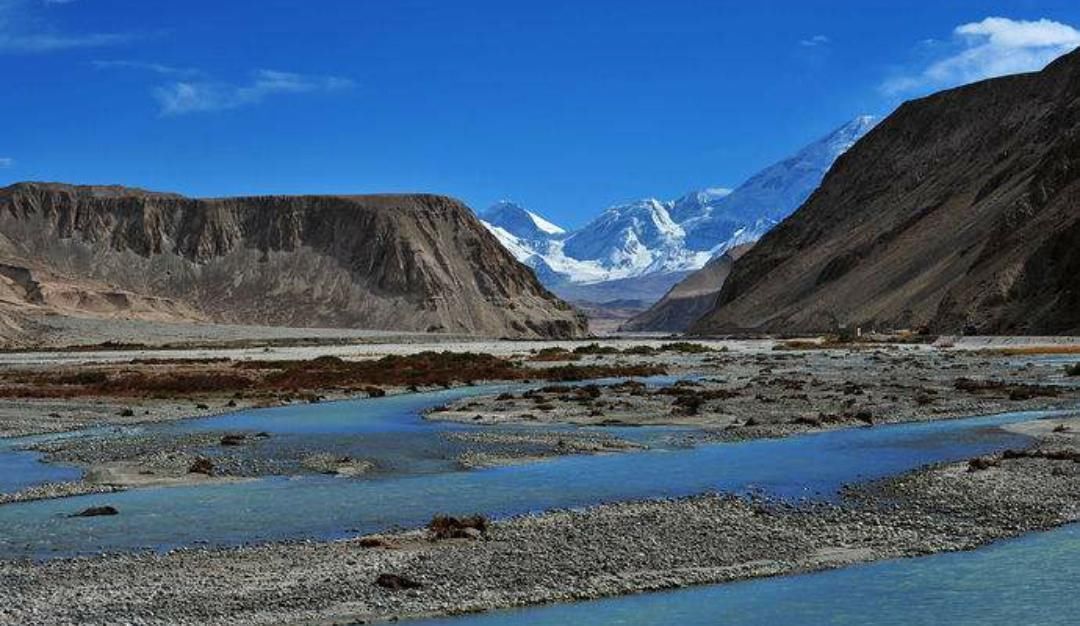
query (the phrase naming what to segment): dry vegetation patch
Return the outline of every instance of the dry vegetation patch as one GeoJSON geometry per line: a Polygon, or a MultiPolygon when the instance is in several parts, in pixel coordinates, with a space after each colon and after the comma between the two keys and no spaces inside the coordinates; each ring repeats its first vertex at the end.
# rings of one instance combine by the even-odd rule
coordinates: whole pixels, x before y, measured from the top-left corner
{"type": "Polygon", "coordinates": [[[1080,354],[1080,345],[1059,345],[1055,346],[1033,346],[1002,348],[982,351],[998,355],[1009,356],[1042,355],[1057,355],[1080,354]]]}
{"type": "Polygon", "coordinates": [[[664,368],[648,365],[600,364],[586,365],[568,364],[543,368],[528,368],[515,361],[487,354],[464,352],[431,351],[404,356],[391,355],[377,360],[347,361],[331,356],[299,361],[226,361],[222,360],[136,361],[120,365],[91,366],[61,370],[13,370],[0,373],[0,398],[68,398],[92,396],[106,397],[159,398],[187,397],[237,393],[247,396],[290,394],[308,394],[313,402],[319,399],[315,392],[330,390],[343,393],[365,393],[370,396],[384,395],[384,387],[432,387],[488,381],[545,380],[564,382],[610,377],[655,375],[665,373],[664,368]]]}

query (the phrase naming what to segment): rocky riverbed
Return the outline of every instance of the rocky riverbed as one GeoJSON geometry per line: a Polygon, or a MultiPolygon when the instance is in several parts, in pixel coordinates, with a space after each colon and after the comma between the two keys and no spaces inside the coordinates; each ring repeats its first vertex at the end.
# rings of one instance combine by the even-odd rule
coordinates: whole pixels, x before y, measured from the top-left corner
{"type": "MultiPolygon", "coordinates": [[[[340,446],[347,446],[349,436],[341,435],[330,449],[310,443],[280,443],[267,432],[210,431],[193,433],[121,432],[68,437],[31,444],[26,449],[41,453],[44,461],[78,467],[84,471],[83,480],[35,486],[15,493],[0,494],[0,503],[64,497],[132,488],[202,484],[268,476],[298,476],[308,474],[329,474],[344,477],[357,477],[377,473],[382,469],[376,461],[353,457],[341,451],[340,446]]],[[[454,445],[447,447],[445,460],[465,469],[538,461],[558,456],[625,452],[645,449],[647,447],[606,433],[565,430],[493,428],[480,431],[443,432],[440,438],[454,445]]]]}
{"type": "MultiPolygon", "coordinates": [[[[1080,418],[1057,418],[1008,427],[1033,437],[1033,448],[927,468],[874,483],[847,486],[838,502],[786,502],[709,493],[685,499],[618,503],[473,524],[458,534],[419,529],[340,541],[279,543],[230,549],[197,549],[52,560],[44,563],[0,561],[0,623],[37,624],[80,623],[211,624],[332,623],[463,612],[580,599],[837,567],[850,563],[963,549],[1080,519],[1080,418]]],[[[1028,409],[1076,406],[1080,391],[1060,367],[1030,362],[1026,356],[956,351],[920,346],[824,346],[795,343],[752,347],[685,344],[555,347],[534,348],[511,358],[521,371],[570,365],[614,371],[630,368],[658,369],[688,379],[666,388],[631,382],[577,386],[551,379],[535,390],[470,398],[433,410],[427,418],[482,425],[481,429],[442,433],[453,462],[467,469],[573,454],[632,452],[644,447],[602,427],[674,424],[693,428],[678,444],[781,436],[817,430],[1028,409]],[[567,424],[601,427],[574,431],[567,424]]],[[[84,481],[39,486],[0,496],[0,503],[130,488],[310,473],[330,473],[361,480],[381,470],[376,462],[329,449],[282,445],[266,432],[167,433],[121,432],[35,443],[49,461],[75,464],[87,471],[84,481]],[[210,450],[211,466],[199,465],[210,450]]],[[[223,391],[187,401],[204,413],[237,409],[241,402],[310,402],[306,392],[276,391],[237,401],[223,391]]],[[[176,398],[138,397],[137,401],[175,403],[177,414],[122,409],[101,415],[104,422],[121,424],[180,418],[176,398]]],[[[10,395],[5,402],[98,402],[79,396],[29,400],[10,395]]],[[[352,387],[326,390],[324,398],[369,392],[352,387]]],[[[4,432],[32,429],[32,419],[23,416],[4,432]]],[[[108,375],[131,376],[124,366],[108,365],[108,375]]],[[[122,506],[103,523],[123,522],[122,506]]],[[[61,417],[45,430],[71,424],[61,417]]],[[[67,392],[59,378],[52,389],[67,392]]],[[[236,365],[216,363],[217,372],[236,365]]],[[[349,370],[335,361],[330,369],[349,370]]]]}
{"type": "Polygon", "coordinates": [[[651,388],[633,381],[611,385],[576,387],[556,384],[516,394],[505,393],[463,400],[426,412],[427,419],[488,425],[511,424],[571,424],[595,426],[674,425],[698,427],[704,431],[693,440],[737,440],[782,436],[821,429],[938,419],[989,413],[1074,405],[1080,398],[1080,380],[1070,380],[1060,367],[1038,366],[1024,358],[977,352],[936,350],[920,346],[892,346],[825,349],[795,342],[794,348],[747,353],[706,350],[692,353],[604,354],[585,356],[588,363],[623,362],[662,364],[667,370],[694,377],[664,388],[651,388]]]}
{"type": "MultiPolygon", "coordinates": [[[[495,360],[483,355],[420,362],[430,369],[415,372],[429,379],[434,371],[443,385],[462,385],[460,365],[493,364],[514,376],[569,367],[601,371],[665,371],[685,379],[664,387],[651,387],[633,380],[610,384],[550,383],[527,391],[468,398],[429,410],[426,418],[482,426],[477,432],[446,434],[448,458],[464,469],[540,460],[561,455],[632,452],[645,446],[597,430],[567,431],[566,424],[595,427],[665,425],[689,426],[671,445],[785,436],[815,430],[1074,405],[1080,398],[1080,386],[1059,367],[1041,366],[1023,355],[941,349],[922,345],[869,344],[838,347],[806,342],[731,344],[654,342],[544,346],[495,360]]],[[[353,365],[335,357],[321,361],[269,361],[261,365],[210,357],[194,359],[136,359],[124,364],[99,364],[53,373],[38,369],[6,371],[0,383],[10,397],[44,380],[54,398],[3,398],[18,419],[0,419],[0,430],[64,429],[84,422],[71,422],[60,413],[32,424],[44,408],[56,409],[63,402],[99,411],[96,418],[116,425],[174,420],[236,410],[252,405],[303,403],[360,395],[395,394],[410,389],[399,384],[374,387],[350,376],[353,365]],[[200,382],[210,391],[177,405],[174,393],[91,400],[77,394],[102,388],[124,393],[172,375],[200,382]],[[307,386],[297,388],[266,387],[249,394],[228,387],[276,380],[287,375],[307,386]],[[324,379],[322,371],[357,388],[312,387],[324,379]],[[36,405],[34,412],[16,409],[36,405]]],[[[48,441],[31,446],[49,461],[74,465],[84,470],[84,480],[0,495],[0,502],[91,493],[103,489],[192,484],[272,475],[335,474],[352,478],[380,472],[379,463],[336,446],[285,445],[272,440],[268,433],[223,431],[185,434],[118,429],[114,432],[48,441]]],[[[360,376],[383,376],[377,368],[358,371],[360,376]]],[[[394,366],[409,366],[411,356],[397,357],[394,366]]]]}
{"type": "Polygon", "coordinates": [[[182,351],[171,351],[166,358],[149,351],[145,357],[119,361],[113,352],[99,359],[76,360],[79,353],[0,354],[0,438],[77,430],[91,427],[161,423],[220,414],[253,408],[371,397],[472,385],[485,382],[541,380],[576,381],[594,378],[664,374],[663,365],[622,361],[615,363],[548,363],[532,361],[534,350],[500,356],[486,352],[416,350],[402,354],[394,350],[378,359],[365,352],[345,358],[326,355],[290,360],[287,354],[268,353],[267,358],[218,356],[194,356],[182,351]]]}
{"type": "Polygon", "coordinates": [[[856,562],[974,548],[991,541],[1080,519],[1080,419],[1049,421],[1032,450],[1007,453],[983,460],[936,466],[870,484],[849,486],[839,503],[782,502],[720,495],[608,505],[515,518],[488,524],[472,538],[436,539],[430,530],[419,530],[333,542],[308,542],[233,549],[179,550],[164,554],[117,555],[33,563],[0,562],[0,622],[27,624],[83,623],[216,624],[322,623],[381,620],[414,615],[456,613],[544,602],[556,602],[837,567],[856,562]]]}

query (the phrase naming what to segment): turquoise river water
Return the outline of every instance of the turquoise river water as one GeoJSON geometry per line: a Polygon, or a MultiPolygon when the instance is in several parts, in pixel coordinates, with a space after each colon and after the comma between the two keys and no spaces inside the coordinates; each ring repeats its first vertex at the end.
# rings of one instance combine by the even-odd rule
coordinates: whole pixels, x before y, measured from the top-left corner
{"type": "MultiPolygon", "coordinates": [[[[236,545],[284,539],[329,538],[423,525],[433,514],[485,512],[496,517],[612,501],[681,496],[711,491],[760,492],[783,498],[833,498],[844,483],[893,475],[932,462],[957,460],[1022,444],[1026,438],[1000,429],[1001,425],[1051,415],[1047,413],[1014,413],[957,420],[847,429],[780,439],[684,447],[677,443],[685,429],[607,428],[602,430],[650,444],[649,451],[612,455],[562,457],[543,462],[462,472],[452,462],[457,448],[441,434],[475,427],[422,420],[419,411],[457,398],[506,390],[506,386],[487,386],[355,401],[264,409],[141,429],[186,432],[205,430],[247,430],[271,432],[270,445],[335,450],[361,458],[375,458],[379,471],[356,479],[327,476],[273,477],[227,484],[145,489],[0,506],[0,558],[47,558],[105,552],[164,549],[191,545],[236,545]],[[70,513],[107,503],[121,510],[117,517],[71,518],[70,513]]],[[[31,453],[18,450],[26,439],[0,442],[0,461],[6,485],[26,485],[70,476],[74,470],[42,463],[31,453]]]]}
{"type": "Polygon", "coordinates": [[[570,604],[554,605],[411,623],[421,626],[557,626],[586,623],[592,626],[648,626],[673,623],[682,626],[774,626],[782,624],[811,624],[907,626],[912,625],[1075,625],[1080,615],[1080,525],[1075,525],[1005,541],[978,550],[874,563],[818,573],[762,579],[570,604]]]}

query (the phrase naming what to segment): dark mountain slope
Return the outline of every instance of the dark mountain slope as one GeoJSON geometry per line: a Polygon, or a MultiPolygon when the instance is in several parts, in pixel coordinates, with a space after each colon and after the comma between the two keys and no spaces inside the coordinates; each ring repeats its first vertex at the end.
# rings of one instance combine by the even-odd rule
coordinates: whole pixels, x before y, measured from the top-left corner
{"type": "Polygon", "coordinates": [[[623,324],[619,330],[631,332],[684,332],[701,317],[713,309],[720,291],[731,271],[736,260],[745,254],[753,244],[742,244],[709,261],[704,267],[689,275],[669,290],[662,299],[623,324]]]}
{"type": "MultiPolygon", "coordinates": [[[[162,298],[172,307],[219,322],[274,325],[343,327],[521,336],[565,337],[584,334],[584,322],[570,307],[543,289],[529,269],[514,260],[463,204],[449,198],[431,195],[319,196],[195,199],[123,188],[23,183],[0,189],[0,262],[43,276],[61,277],[65,284],[86,285],[98,294],[104,288],[150,300],[162,298]]],[[[78,302],[68,302],[70,309],[78,312],[78,302]]]]}
{"type": "Polygon", "coordinates": [[[818,189],[796,213],[773,230],[736,264],[719,297],[716,308],[693,327],[696,333],[755,332],[822,332],[842,326],[885,327],[927,327],[942,334],[971,328],[986,333],[1080,333],[1080,52],[1072,52],[1037,73],[988,80],[905,103],[837,161],[818,189]]]}

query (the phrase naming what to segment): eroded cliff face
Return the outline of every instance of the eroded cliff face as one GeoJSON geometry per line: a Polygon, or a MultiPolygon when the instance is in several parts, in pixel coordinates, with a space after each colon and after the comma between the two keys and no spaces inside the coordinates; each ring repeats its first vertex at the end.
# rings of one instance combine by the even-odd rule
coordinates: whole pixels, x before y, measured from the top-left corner
{"type": "Polygon", "coordinates": [[[77,283],[85,281],[142,297],[164,299],[207,319],[227,323],[444,332],[517,337],[570,337],[585,334],[585,321],[567,305],[546,291],[528,269],[514,260],[459,201],[435,195],[308,196],[195,199],[123,188],[22,183],[0,190],[0,262],[77,283]]]}
{"type": "Polygon", "coordinates": [[[812,197],[736,263],[712,311],[692,328],[697,333],[758,332],[829,332],[841,326],[871,328],[927,327],[936,333],[1080,334],[1080,52],[1072,52],[1038,73],[988,80],[906,103],[839,159],[812,197]]]}

